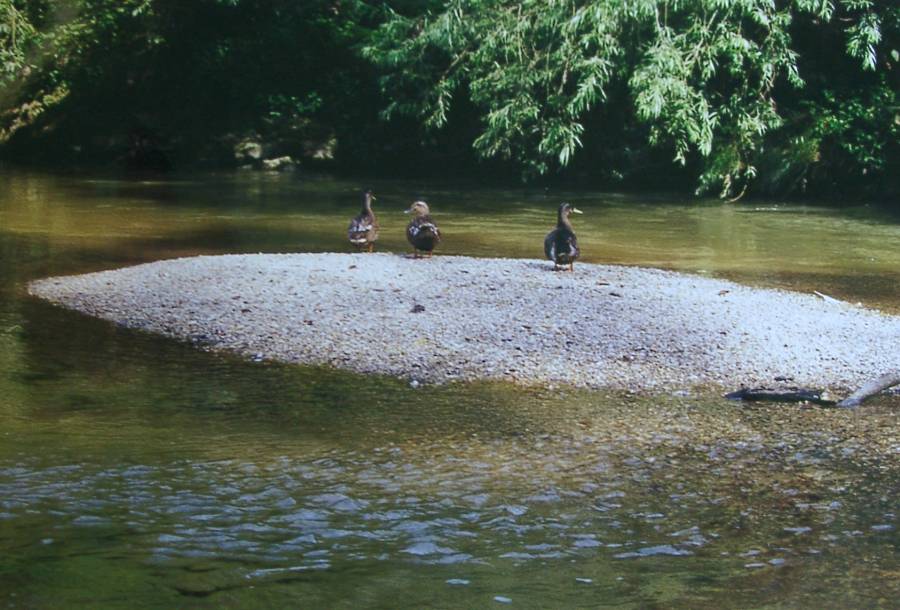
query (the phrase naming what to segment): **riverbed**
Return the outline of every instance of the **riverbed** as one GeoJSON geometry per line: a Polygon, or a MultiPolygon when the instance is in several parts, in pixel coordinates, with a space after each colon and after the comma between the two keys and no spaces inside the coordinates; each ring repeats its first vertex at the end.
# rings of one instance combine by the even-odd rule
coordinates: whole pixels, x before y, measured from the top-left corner
{"type": "MultiPolygon", "coordinates": [[[[586,212],[577,225],[586,261],[663,268],[769,288],[821,293],[889,313],[900,313],[900,223],[879,207],[823,208],[778,204],[725,205],[599,193],[477,189],[413,183],[359,183],[301,176],[203,175],[151,180],[6,172],[0,175],[0,464],[0,600],[12,608],[307,607],[588,607],[890,607],[898,597],[897,518],[900,459],[896,398],[882,396],[856,412],[778,405],[745,406],[695,391],[649,398],[627,392],[517,386],[499,381],[411,388],[407,380],[261,362],[212,353],[54,307],[26,295],[28,281],[200,254],[339,251],[362,186],[376,190],[383,225],[403,227],[402,209],[415,195],[427,198],[445,233],[444,254],[536,258],[559,199],[570,199],[586,212]],[[498,239],[483,239],[484,225],[503,228],[498,239]]],[[[383,232],[381,250],[403,252],[403,233],[383,232]]]]}

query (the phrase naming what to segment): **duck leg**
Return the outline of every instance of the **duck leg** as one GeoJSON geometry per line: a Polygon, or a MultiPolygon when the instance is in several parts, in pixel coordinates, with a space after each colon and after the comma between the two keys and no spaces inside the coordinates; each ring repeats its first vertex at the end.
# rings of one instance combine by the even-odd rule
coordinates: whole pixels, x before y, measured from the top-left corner
{"type": "Polygon", "coordinates": [[[370,241],[367,247],[367,251],[370,253],[374,252],[374,243],[370,241]]]}
{"type": "Polygon", "coordinates": [[[569,265],[569,271],[572,272],[574,271],[574,262],[570,262],[569,265]]]}

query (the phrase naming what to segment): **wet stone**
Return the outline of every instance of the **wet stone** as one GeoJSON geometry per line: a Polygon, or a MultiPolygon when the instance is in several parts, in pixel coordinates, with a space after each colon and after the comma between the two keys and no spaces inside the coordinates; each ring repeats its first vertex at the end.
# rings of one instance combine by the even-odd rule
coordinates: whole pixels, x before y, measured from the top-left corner
{"type": "Polygon", "coordinates": [[[688,556],[693,554],[690,551],[682,550],[670,545],[656,545],[658,546],[645,547],[633,552],[627,552],[614,555],[616,559],[636,558],[658,556],[688,556]]]}
{"type": "Polygon", "coordinates": [[[445,547],[441,547],[432,542],[418,542],[404,549],[402,552],[412,555],[419,556],[423,556],[435,554],[448,554],[453,553],[453,550],[445,547]]]}

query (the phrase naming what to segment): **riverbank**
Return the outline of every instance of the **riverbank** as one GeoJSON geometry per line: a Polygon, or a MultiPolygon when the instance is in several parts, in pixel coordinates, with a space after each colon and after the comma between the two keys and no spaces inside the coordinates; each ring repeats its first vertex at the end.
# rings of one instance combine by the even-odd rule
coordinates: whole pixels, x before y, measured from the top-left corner
{"type": "Polygon", "coordinates": [[[263,254],[195,257],[169,260],[104,272],[39,280],[28,285],[31,295],[125,326],[192,342],[203,349],[231,351],[255,359],[328,366],[360,372],[400,376],[421,384],[460,380],[494,379],[533,384],[565,383],[583,387],[675,391],[710,385],[726,388],[780,383],[848,390],[885,371],[900,368],[900,318],[804,294],[746,287],[731,282],[659,270],[578,263],[574,273],[554,272],[545,260],[450,257],[416,260],[393,254],[263,254]]]}

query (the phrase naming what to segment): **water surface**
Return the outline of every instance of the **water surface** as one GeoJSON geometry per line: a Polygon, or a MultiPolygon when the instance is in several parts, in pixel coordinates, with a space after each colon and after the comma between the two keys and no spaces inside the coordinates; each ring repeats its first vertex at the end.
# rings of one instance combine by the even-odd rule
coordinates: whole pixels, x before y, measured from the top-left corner
{"type": "Polygon", "coordinates": [[[482,189],[393,182],[363,184],[302,176],[227,174],[147,180],[5,172],[0,177],[0,601],[10,608],[435,607],[609,607],[892,607],[899,596],[897,546],[900,441],[896,398],[879,399],[857,413],[780,406],[742,407],[711,396],[640,396],[489,384],[414,389],[394,379],[243,361],[115,327],[29,299],[23,289],[29,279],[202,253],[345,250],[343,232],[362,185],[376,189],[382,228],[381,250],[403,251],[403,209],[415,195],[428,199],[446,236],[441,252],[490,256],[536,257],[562,197],[586,211],[576,222],[586,260],[656,266],[730,278],[752,284],[818,292],[900,313],[900,223],[878,207],[822,208],[773,204],[722,205],[601,193],[482,189]]]}

